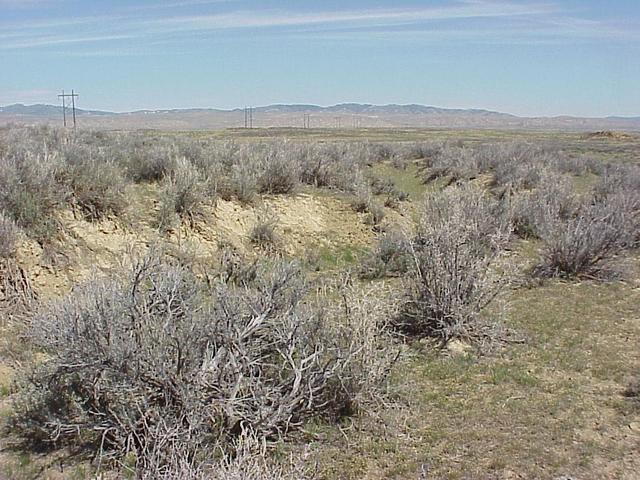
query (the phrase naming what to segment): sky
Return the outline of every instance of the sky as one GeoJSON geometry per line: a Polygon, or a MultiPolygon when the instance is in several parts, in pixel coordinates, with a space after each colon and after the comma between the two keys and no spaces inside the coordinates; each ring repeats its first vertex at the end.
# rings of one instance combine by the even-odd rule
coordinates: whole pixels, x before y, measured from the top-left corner
{"type": "Polygon", "coordinates": [[[420,104],[451,108],[481,108],[527,116],[573,115],[578,116],[640,116],[640,0],[341,0],[167,0],[101,1],[79,0],[0,0],[0,105],[15,103],[57,103],[57,94],[63,89],[79,92],[79,107],[115,111],[194,107],[227,108],[285,103],[330,105],[342,102],[420,104]]]}

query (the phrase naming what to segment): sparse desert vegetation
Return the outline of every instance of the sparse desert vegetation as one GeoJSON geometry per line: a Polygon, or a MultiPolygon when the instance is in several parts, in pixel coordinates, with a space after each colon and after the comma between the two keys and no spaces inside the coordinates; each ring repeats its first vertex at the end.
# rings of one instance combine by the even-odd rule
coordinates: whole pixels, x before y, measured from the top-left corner
{"type": "Polygon", "coordinates": [[[640,256],[640,136],[407,130],[377,130],[333,135],[326,131],[229,131],[219,134],[73,131],[43,127],[0,128],[0,426],[0,478],[97,478],[185,479],[534,478],[634,478],[639,469],[640,411],[637,406],[640,359],[640,256]]]}

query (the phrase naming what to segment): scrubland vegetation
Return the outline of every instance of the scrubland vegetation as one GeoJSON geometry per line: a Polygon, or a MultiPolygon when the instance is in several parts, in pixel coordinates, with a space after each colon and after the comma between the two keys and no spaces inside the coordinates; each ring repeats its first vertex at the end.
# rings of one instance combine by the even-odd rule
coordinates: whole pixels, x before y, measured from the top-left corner
{"type": "Polygon", "coordinates": [[[599,478],[627,478],[627,438],[606,446],[608,457],[593,452],[603,443],[582,439],[584,421],[569,438],[571,422],[581,423],[590,407],[579,407],[598,388],[594,402],[615,403],[618,418],[632,419],[631,435],[638,435],[637,374],[640,370],[637,248],[640,244],[640,165],[626,159],[602,158],[558,141],[470,141],[460,140],[400,141],[215,138],[141,133],[109,133],[16,127],[0,130],[0,329],[9,340],[0,344],[0,361],[14,372],[1,397],[4,456],[0,465],[17,478],[29,478],[28,468],[15,467],[12,455],[70,456],[82,471],[132,478],[239,479],[365,478],[547,478],[584,474],[599,478]],[[67,249],[80,234],[69,228],[68,215],[87,228],[109,224],[120,230],[136,232],[136,218],[144,217],[153,230],[139,248],[90,272],[60,295],[31,285],[32,271],[21,248],[39,249],[38,268],[64,273],[74,266],[67,249]],[[308,243],[288,248],[287,238],[295,227],[271,208],[275,199],[290,198],[293,206],[310,196],[349,209],[367,234],[360,244],[320,246],[304,231],[308,243]],[[254,212],[243,238],[216,242],[204,256],[195,255],[181,237],[216,224],[229,209],[254,212]],[[579,443],[564,458],[545,442],[579,443]],[[482,448],[488,441],[497,453],[487,465],[482,448]],[[601,462],[617,460],[625,458],[601,476],[601,462]],[[620,361],[610,359],[609,345],[620,349],[620,361]],[[536,418],[558,414],[557,425],[536,418]],[[458,458],[476,447],[466,463],[458,458]],[[151,204],[138,200],[152,194],[151,204]],[[587,453],[594,462],[580,463],[587,453]]]}

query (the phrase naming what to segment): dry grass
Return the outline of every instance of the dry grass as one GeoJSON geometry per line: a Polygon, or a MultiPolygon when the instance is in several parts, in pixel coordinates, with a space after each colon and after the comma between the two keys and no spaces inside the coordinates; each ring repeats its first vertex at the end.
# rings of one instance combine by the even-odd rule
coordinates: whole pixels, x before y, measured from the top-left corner
{"type": "Polygon", "coordinates": [[[14,221],[0,210],[0,259],[12,258],[15,254],[17,247],[19,230],[14,221]]]}
{"type": "Polygon", "coordinates": [[[279,237],[276,232],[276,228],[278,224],[278,216],[271,210],[264,208],[257,212],[255,221],[249,233],[249,240],[254,245],[266,249],[275,249],[279,241],[279,237]]]}
{"type": "Polygon", "coordinates": [[[528,338],[527,344],[506,347],[498,356],[479,358],[467,355],[440,356],[415,348],[412,358],[398,366],[394,376],[399,399],[393,408],[383,409],[347,428],[345,436],[320,424],[314,431],[324,478],[420,478],[420,472],[428,472],[425,478],[469,479],[475,478],[558,478],[564,475],[571,478],[634,478],[640,466],[636,451],[640,435],[638,410],[628,409],[623,394],[630,378],[635,378],[640,360],[636,339],[640,333],[640,296],[633,284],[579,284],[553,283],[542,288],[516,291],[510,297],[509,324],[528,338]]]}

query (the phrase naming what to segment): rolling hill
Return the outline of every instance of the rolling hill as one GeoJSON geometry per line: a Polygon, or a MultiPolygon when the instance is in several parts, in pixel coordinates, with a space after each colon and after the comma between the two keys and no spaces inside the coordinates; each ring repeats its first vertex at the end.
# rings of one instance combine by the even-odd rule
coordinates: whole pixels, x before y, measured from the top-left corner
{"type": "MultiPolygon", "coordinates": [[[[430,128],[564,130],[573,131],[613,130],[640,131],[640,117],[625,117],[587,118],[566,116],[550,117],[521,117],[505,113],[479,109],[451,109],[415,104],[402,105],[396,104],[381,105],[348,103],[326,106],[295,104],[277,104],[253,108],[253,126],[263,128],[289,128],[302,127],[305,115],[309,115],[311,128],[430,128]]],[[[75,109],[80,126],[101,129],[112,129],[209,130],[244,127],[244,109],[239,108],[228,110],[209,108],[188,108],[184,109],[169,109],[143,110],[119,113],[95,110],[75,109]]],[[[30,105],[14,104],[0,107],[0,125],[9,123],[32,124],[61,124],[62,107],[43,104],[30,105]]]]}

